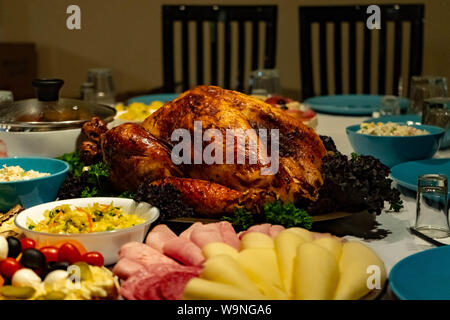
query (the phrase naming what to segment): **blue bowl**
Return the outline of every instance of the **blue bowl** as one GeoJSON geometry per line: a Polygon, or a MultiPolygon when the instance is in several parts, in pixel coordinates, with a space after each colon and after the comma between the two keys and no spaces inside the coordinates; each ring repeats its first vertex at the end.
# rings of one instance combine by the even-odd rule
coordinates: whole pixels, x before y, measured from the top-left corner
{"type": "Polygon", "coordinates": [[[33,170],[44,173],[50,173],[50,176],[48,176],[26,180],[7,182],[0,182],[0,212],[6,212],[14,206],[18,204],[25,208],[48,202],[55,200],[59,189],[66,177],[70,165],[64,161],[48,158],[40,158],[34,157],[32,158],[0,158],[0,167],[7,166],[19,166],[26,171],[33,170]]]}
{"type": "MultiPolygon", "coordinates": [[[[414,124],[413,127],[423,130],[427,130],[430,134],[414,136],[378,136],[356,133],[360,129],[360,125],[353,125],[346,128],[347,135],[354,150],[357,154],[370,155],[376,158],[389,167],[391,167],[404,162],[432,158],[439,148],[440,141],[445,132],[441,127],[426,125],[420,125],[414,124]]],[[[400,123],[400,125],[408,125],[405,123],[400,123]]]]}

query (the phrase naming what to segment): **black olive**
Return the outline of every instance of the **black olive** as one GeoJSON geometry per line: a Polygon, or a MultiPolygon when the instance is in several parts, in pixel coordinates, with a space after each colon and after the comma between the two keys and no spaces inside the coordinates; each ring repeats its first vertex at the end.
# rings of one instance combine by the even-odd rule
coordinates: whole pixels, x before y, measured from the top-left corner
{"type": "Polygon", "coordinates": [[[67,270],[70,265],[70,263],[66,262],[50,262],[48,266],[48,269],[52,271],[57,270],[62,270],[67,271],[67,270]]]}
{"type": "Polygon", "coordinates": [[[46,259],[44,254],[38,250],[33,248],[25,249],[20,260],[20,263],[24,266],[31,269],[44,269],[46,265],[46,259]]]}
{"type": "Polygon", "coordinates": [[[10,237],[7,237],[8,247],[8,257],[16,258],[21,252],[22,250],[21,244],[20,240],[12,236],[8,236],[10,237]]]}

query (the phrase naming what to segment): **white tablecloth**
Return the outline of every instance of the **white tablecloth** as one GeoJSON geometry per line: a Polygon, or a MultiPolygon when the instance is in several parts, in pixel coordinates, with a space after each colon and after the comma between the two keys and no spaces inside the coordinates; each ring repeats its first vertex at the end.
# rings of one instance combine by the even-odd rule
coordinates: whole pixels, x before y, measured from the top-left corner
{"type": "MultiPolygon", "coordinates": [[[[404,203],[404,209],[398,213],[384,212],[376,218],[380,224],[379,228],[390,230],[392,233],[381,240],[363,240],[378,253],[385,263],[388,273],[396,263],[407,256],[432,247],[432,246],[411,235],[407,229],[410,225],[414,224],[416,206],[415,199],[402,195],[402,199],[404,203]]],[[[331,115],[319,114],[317,132],[322,135],[327,135],[332,137],[339,151],[345,154],[350,154],[353,150],[346,135],[345,128],[348,126],[360,123],[370,117],[350,117],[331,115]]],[[[450,150],[438,151],[435,157],[440,158],[446,158],[450,157],[450,150]]]]}

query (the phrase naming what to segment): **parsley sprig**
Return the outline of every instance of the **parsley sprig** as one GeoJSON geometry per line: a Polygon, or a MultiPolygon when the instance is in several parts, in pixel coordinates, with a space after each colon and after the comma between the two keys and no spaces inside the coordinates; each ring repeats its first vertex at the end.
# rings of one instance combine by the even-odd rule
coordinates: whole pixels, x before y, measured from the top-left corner
{"type": "Polygon", "coordinates": [[[284,204],[280,200],[270,203],[266,203],[261,214],[254,214],[244,208],[236,208],[233,215],[225,217],[222,219],[232,223],[236,227],[242,230],[246,230],[253,225],[259,223],[263,223],[280,224],[287,228],[292,227],[302,227],[306,229],[311,229],[312,225],[312,219],[306,211],[297,207],[292,203],[284,204]]]}

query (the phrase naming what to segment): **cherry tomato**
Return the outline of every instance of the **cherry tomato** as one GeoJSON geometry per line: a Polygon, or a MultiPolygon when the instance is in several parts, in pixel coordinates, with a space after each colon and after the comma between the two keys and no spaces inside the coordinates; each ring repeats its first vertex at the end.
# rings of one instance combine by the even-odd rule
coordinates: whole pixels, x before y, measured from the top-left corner
{"type": "Polygon", "coordinates": [[[88,252],[82,256],[81,260],[89,264],[90,265],[101,267],[104,265],[104,258],[101,253],[97,252],[88,252]]]}
{"type": "Polygon", "coordinates": [[[73,264],[80,261],[81,259],[81,255],[79,251],[73,244],[69,243],[65,243],[59,248],[58,255],[58,261],[62,262],[63,261],[69,262],[73,264]]]}
{"type": "Polygon", "coordinates": [[[20,240],[21,244],[22,252],[25,250],[30,248],[34,249],[36,246],[36,242],[32,239],[26,238],[24,238],[20,240]]]}
{"type": "Polygon", "coordinates": [[[46,261],[47,263],[60,261],[59,260],[58,253],[59,249],[56,247],[52,246],[48,246],[46,247],[42,247],[40,250],[44,255],[46,257],[46,261]]]}
{"type": "Polygon", "coordinates": [[[52,244],[52,246],[59,248],[63,245],[67,243],[69,243],[73,245],[77,248],[81,255],[82,255],[88,252],[87,251],[83,245],[78,241],[76,240],[67,240],[63,241],[60,241],[56,243],[52,244]]]}
{"type": "Polygon", "coordinates": [[[15,259],[10,257],[0,263],[0,272],[7,278],[12,278],[15,272],[21,268],[21,267],[20,263],[15,259]]]}

